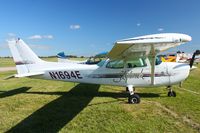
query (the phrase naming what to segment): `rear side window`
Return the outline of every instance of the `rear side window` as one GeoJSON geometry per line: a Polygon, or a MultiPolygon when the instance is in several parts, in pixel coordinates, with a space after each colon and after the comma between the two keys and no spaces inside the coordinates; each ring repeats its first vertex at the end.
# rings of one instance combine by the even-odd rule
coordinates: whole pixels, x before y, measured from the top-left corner
{"type": "Polygon", "coordinates": [[[127,63],[127,67],[129,68],[142,67],[147,66],[146,61],[145,63],[145,59],[141,58],[137,58],[139,59],[128,60],[127,63]]]}
{"type": "Polygon", "coordinates": [[[113,61],[107,62],[109,63],[105,66],[108,68],[110,68],[117,69],[124,68],[124,61],[122,60],[117,60],[113,61]]]}

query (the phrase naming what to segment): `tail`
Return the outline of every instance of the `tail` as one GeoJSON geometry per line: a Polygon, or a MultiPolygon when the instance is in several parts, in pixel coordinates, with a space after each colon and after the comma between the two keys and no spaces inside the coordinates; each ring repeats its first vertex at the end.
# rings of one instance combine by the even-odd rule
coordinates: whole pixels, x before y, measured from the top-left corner
{"type": "Polygon", "coordinates": [[[68,58],[65,54],[64,52],[61,52],[57,54],[58,63],[59,62],[65,62],[69,59],[68,58]]]}
{"type": "Polygon", "coordinates": [[[61,52],[57,54],[57,57],[63,59],[67,59],[67,57],[64,52],[61,52]]]}
{"type": "Polygon", "coordinates": [[[29,70],[27,66],[29,64],[35,64],[45,62],[39,58],[38,57],[28,46],[23,40],[19,39],[17,41],[15,40],[9,40],[8,43],[9,47],[11,51],[11,53],[13,57],[14,61],[16,65],[17,71],[19,75],[29,73],[29,70]]]}

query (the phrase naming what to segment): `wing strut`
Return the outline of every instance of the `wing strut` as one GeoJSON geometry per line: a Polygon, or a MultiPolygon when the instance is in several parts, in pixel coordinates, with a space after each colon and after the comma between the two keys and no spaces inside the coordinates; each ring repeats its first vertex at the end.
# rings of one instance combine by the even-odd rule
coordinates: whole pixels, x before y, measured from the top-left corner
{"type": "Polygon", "coordinates": [[[151,66],[151,85],[154,85],[155,69],[155,65],[156,57],[156,52],[154,47],[155,46],[151,44],[151,48],[149,58],[151,66]]]}

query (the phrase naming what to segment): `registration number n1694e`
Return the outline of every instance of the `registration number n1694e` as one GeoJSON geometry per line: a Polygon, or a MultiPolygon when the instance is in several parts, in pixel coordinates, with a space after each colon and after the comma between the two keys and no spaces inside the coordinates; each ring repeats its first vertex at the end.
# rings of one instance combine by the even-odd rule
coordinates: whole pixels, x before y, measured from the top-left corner
{"type": "Polygon", "coordinates": [[[56,71],[54,72],[49,72],[50,77],[53,79],[82,79],[82,77],[79,71],[56,71]]]}

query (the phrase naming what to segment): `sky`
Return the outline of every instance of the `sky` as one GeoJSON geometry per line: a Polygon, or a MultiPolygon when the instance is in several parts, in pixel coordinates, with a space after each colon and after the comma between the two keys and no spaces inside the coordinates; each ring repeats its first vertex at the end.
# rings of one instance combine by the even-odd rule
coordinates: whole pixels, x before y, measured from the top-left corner
{"type": "Polygon", "coordinates": [[[64,51],[67,55],[90,56],[105,51],[110,51],[115,41],[117,40],[144,35],[158,33],[183,33],[192,36],[193,40],[188,43],[172,49],[170,51],[176,51],[180,50],[186,52],[192,52],[200,48],[200,0],[1,0],[0,9],[0,56],[11,56],[10,52],[7,45],[6,40],[10,38],[21,38],[30,46],[37,55],[42,56],[50,56],[55,55],[59,52],[64,51]]]}

